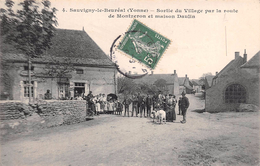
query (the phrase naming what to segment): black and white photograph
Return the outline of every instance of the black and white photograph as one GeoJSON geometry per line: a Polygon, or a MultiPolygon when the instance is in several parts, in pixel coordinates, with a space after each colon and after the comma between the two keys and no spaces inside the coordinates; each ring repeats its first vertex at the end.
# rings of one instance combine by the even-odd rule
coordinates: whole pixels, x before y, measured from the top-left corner
{"type": "Polygon", "coordinates": [[[0,0],[0,166],[153,166],[260,166],[260,118],[259,114],[260,38],[260,0],[254,0],[95,0],[0,0]]]}

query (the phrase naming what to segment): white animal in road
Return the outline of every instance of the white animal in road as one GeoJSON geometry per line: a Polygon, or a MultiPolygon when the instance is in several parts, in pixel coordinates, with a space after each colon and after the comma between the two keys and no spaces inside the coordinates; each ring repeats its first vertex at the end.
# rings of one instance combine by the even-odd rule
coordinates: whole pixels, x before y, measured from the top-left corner
{"type": "Polygon", "coordinates": [[[164,110],[159,110],[157,111],[153,111],[152,114],[153,122],[156,117],[158,123],[159,120],[160,124],[163,122],[166,123],[166,114],[164,110]]]}

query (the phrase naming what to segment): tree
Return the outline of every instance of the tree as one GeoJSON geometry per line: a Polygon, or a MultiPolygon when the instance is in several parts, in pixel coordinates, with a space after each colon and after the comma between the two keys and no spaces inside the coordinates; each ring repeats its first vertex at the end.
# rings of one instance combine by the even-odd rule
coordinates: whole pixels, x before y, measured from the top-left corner
{"type": "Polygon", "coordinates": [[[142,83],[140,84],[138,84],[138,88],[141,93],[144,94],[149,94],[153,95],[157,94],[160,89],[155,85],[154,84],[142,83]]]}
{"type": "MultiPolygon", "coordinates": [[[[26,55],[28,59],[28,85],[30,90],[31,88],[31,66],[32,58],[34,58],[42,55],[46,49],[50,48],[51,44],[51,38],[54,36],[55,26],[57,26],[56,14],[57,8],[50,8],[51,4],[49,0],[43,0],[41,4],[38,3],[34,0],[25,0],[17,5],[22,7],[15,12],[13,10],[14,2],[11,0],[6,0],[6,9],[0,8],[1,28],[1,32],[2,38],[4,42],[12,45],[26,55]]],[[[31,90],[29,91],[29,103],[31,100],[31,90]]]]}
{"type": "Polygon", "coordinates": [[[74,70],[75,70],[75,68],[73,64],[70,59],[71,58],[65,57],[61,59],[63,60],[58,60],[52,57],[48,57],[50,58],[49,63],[47,63],[42,74],[43,74],[50,77],[54,78],[58,78],[67,77],[67,73],[68,74],[74,70]]]}
{"type": "Polygon", "coordinates": [[[118,89],[117,87],[119,95],[121,93],[125,94],[129,93],[127,94],[132,94],[136,91],[137,87],[136,83],[133,81],[134,80],[126,77],[118,77],[118,85],[117,83],[118,89]]]}
{"type": "Polygon", "coordinates": [[[209,73],[203,73],[203,75],[199,78],[199,82],[203,85],[204,85],[205,88],[205,77],[208,76],[213,76],[211,72],[207,72],[209,73]]]}
{"type": "Polygon", "coordinates": [[[159,79],[155,81],[154,84],[158,89],[160,91],[164,92],[168,92],[167,85],[167,81],[163,79],[159,79]]]}
{"type": "Polygon", "coordinates": [[[13,83],[14,79],[9,72],[13,67],[14,69],[14,66],[9,64],[4,61],[6,60],[1,59],[0,68],[0,81],[1,79],[0,84],[0,100],[13,99],[12,92],[12,87],[14,86],[13,83]]]}

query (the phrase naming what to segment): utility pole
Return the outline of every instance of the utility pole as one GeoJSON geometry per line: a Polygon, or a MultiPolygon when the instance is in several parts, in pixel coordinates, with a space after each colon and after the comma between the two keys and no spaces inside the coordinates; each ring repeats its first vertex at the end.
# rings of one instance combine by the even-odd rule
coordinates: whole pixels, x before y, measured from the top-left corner
{"type": "Polygon", "coordinates": [[[114,68],[114,82],[115,94],[117,94],[117,83],[116,74],[116,70],[114,68]]]}
{"type": "Polygon", "coordinates": [[[31,89],[32,85],[31,84],[31,58],[32,57],[28,56],[28,79],[29,93],[29,104],[31,101],[32,92],[31,89]]]}

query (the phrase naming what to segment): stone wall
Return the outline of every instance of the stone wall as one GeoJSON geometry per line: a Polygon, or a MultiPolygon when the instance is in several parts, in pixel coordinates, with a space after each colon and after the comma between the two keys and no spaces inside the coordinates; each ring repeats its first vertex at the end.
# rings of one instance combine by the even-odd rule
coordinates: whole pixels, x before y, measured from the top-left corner
{"type": "Polygon", "coordinates": [[[42,118],[47,118],[52,116],[63,117],[62,120],[58,125],[65,124],[71,124],[81,122],[85,120],[86,112],[86,101],[82,100],[67,100],[59,101],[61,100],[55,101],[49,100],[51,101],[45,102],[40,102],[33,105],[31,105],[37,112],[42,118]]]}
{"type": "Polygon", "coordinates": [[[0,115],[0,120],[8,120],[19,119],[23,119],[27,116],[31,115],[31,114],[33,110],[29,105],[19,102],[12,101],[14,102],[1,102],[0,105],[0,110],[1,108],[0,115]]]}
{"type": "Polygon", "coordinates": [[[63,125],[67,125],[81,122],[86,121],[86,101],[82,100],[51,100],[49,101],[39,101],[33,104],[25,104],[17,101],[1,102],[0,105],[0,110],[1,108],[0,114],[1,124],[0,129],[2,130],[2,134],[14,133],[27,131],[42,128],[46,128],[58,126],[63,125]]]}
{"type": "Polygon", "coordinates": [[[221,112],[234,111],[238,111],[240,104],[238,103],[225,103],[225,99],[224,97],[226,88],[230,85],[233,84],[239,84],[243,86],[246,90],[246,103],[244,104],[252,104],[258,106],[259,106],[259,81],[258,76],[254,75],[253,75],[249,72],[239,69],[235,69],[233,72],[219,78],[219,80],[217,84],[206,90],[206,103],[205,108],[207,112],[221,112]]]}

